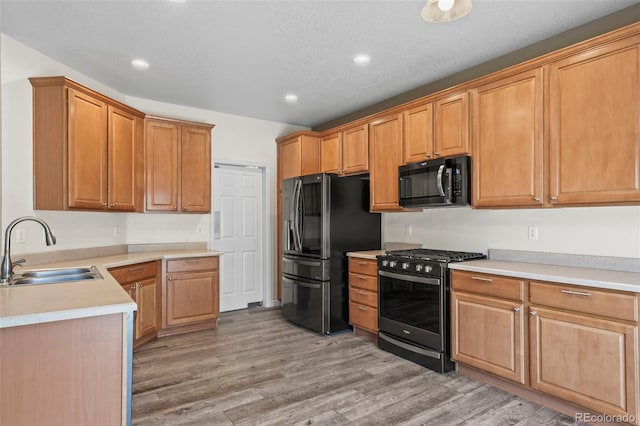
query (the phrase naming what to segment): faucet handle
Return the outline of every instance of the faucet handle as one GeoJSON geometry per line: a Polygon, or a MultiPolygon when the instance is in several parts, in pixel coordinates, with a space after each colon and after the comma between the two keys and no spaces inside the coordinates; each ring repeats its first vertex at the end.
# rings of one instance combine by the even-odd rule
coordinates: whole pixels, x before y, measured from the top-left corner
{"type": "Polygon", "coordinates": [[[20,259],[19,259],[13,262],[12,263],[12,268],[18,266],[22,266],[26,261],[26,259],[24,258],[20,259]]]}

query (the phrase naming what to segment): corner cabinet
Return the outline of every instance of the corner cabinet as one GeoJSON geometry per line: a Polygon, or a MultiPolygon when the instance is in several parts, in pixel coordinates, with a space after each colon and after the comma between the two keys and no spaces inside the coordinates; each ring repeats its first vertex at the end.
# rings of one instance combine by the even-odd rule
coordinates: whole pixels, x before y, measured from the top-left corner
{"type": "Polygon", "coordinates": [[[510,206],[535,206],[543,204],[543,68],[537,68],[473,89],[471,93],[472,105],[473,184],[472,193],[474,206],[479,207],[510,206]]]}
{"type": "Polygon", "coordinates": [[[146,172],[146,210],[160,212],[209,213],[211,206],[211,131],[213,125],[175,120],[149,116],[146,120],[145,144],[146,156],[145,164],[146,172]]]}
{"type": "Polygon", "coordinates": [[[35,192],[34,203],[35,210],[88,210],[111,211],[142,211],[142,175],[143,171],[142,144],[144,129],[143,124],[144,114],[64,77],[39,77],[29,79],[33,87],[33,139],[35,192]]]}
{"type": "Polygon", "coordinates": [[[160,261],[153,261],[138,264],[134,264],[115,268],[110,268],[109,273],[120,283],[123,288],[137,304],[138,308],[135,314],[134,329],[134,349],[157,337],[157,332],[160,327],[161,321],[161,294],[159,282],[160,270],[160,261]]]}
{"type": "Polygon", "coordinates": [[[549,154],[549,203],[554,204],[606,203],[617,202],[640,202],[640,95],[640,35],[555,62],[550,65],[549,98],[550,135],[549,154]]]}
{"type": "Polygon", "coordinates": [[[165,335],[175,334],[181,332],[217,327],[219,312],[219,257],[195,257],[193,258],[166,260],[166,278],[164,288],[164,308],[163,329],[160,334],[165,335]]]}
{"type": "Polygon", "coordinates": [[[370,190],[370,208],[371,212],[394,211],[401,211],[402,209],[399,205],[399,190],[398,186],[399,176],[398,168],[402,163],[402,114],[394,114],[374,121],[369,124],[370,190]]]}

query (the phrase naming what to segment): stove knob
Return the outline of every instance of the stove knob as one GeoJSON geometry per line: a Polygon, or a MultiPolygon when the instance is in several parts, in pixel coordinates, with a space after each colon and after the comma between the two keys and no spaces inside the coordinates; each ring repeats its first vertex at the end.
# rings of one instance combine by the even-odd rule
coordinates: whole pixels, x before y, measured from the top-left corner
{"type": "Polygon", "coordinates": [[[388,263],[390,263],[386,260],[382,260],[382,266],[384,267],[388,266],[388,263]]]}
{"type": "Polygon", "coordinates": [[[433,269],[432,266],[425,266],[424,271],[426,273],[430,273],[432,270],[433,269]]]}
{"type": "Polygon", "coordinates": [[[390,261],[389,264],[389,266],[393,268],[394,267],[398,264],[397,263],[396,261],[390,261]]]}
{"type": "Polygon", "coordinates": [[[420,264],[417,264],[416,266],[416,270],[417,272],[421,272],[423,269],[424,265],[420,264]]]}
{"type": "Polygon", "coordinates": [[[402,269],[404,270],[408,270],[410,266],[410,264],[406,262],[402,263],[402,269]]]}

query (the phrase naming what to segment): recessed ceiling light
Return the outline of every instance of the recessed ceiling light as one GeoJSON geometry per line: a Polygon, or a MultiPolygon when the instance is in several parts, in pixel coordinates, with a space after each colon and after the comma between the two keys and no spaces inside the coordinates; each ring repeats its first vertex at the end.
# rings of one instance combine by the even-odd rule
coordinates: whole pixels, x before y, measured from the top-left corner
{"type": "Polygon", "coordinates": [[[131,64],[134,68],[144,70],[144,69],[148,69],[150,66],[148,62],[142,59],[135,59],[131,61],[131,64]]]}
{"type": "Polygon", "coordinates": [[[360,65],[367,64],[369,63],[371,59],[368,55],[364,54],[358,54],[353,58],[353,62],[360,65]]]}
{"type": "Polygon", "coordinates": [[[187,0],[169,0],[170,2],[179,3],[183,3],[187,0]]]}
{"type": "Polygon", "coordinates": [[[285,95],[284,100],[288,103],[296,103],[298,100],[298,96],[294,94],[290,93],[290,94],[285,95]]]}

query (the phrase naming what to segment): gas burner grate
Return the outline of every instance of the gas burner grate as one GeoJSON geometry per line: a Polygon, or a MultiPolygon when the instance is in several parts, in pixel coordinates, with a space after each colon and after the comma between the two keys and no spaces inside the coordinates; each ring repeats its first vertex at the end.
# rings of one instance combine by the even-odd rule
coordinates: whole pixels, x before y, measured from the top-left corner
{"type": "Polygon", "coordinates": [[[431,260],[443,262],[457,262],[475,259],[483,259],[487,257],[483,253],[465,252],[444,250],[428,249],[409,249],[405,250],[386,251],[385,256],[393,256],[406,258],[410,259],[431,260]]]}

